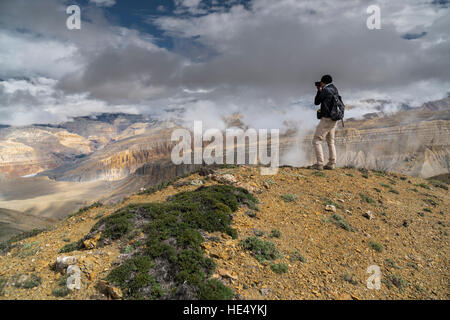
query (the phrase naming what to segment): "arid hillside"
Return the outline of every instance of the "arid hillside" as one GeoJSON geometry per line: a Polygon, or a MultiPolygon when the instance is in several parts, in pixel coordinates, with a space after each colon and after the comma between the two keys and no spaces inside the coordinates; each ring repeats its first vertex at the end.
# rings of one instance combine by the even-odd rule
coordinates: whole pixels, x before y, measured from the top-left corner
{"type": "Polygon", "coordinates": [[[450,200],[447,183],[381,171],[350,168],[342,168],[332,171],[315,171],[303,168],[282,167],[274,176],[261,176],[258,167],[229,167],[214,170],[205,168],[194,174],[131,196],[118,205],[103,205],[96,203],[77,212],[47,230],[23,235],[2,244],[0,260],[0,299],[220,299],[449,299],[449,252],[448,233],[450,200]],[[367,288],[367,279],[373,274],[366,272],[371,265],[380,270],[380,290],[367,288]],[[67,285],[68,272],[74,275],[80,274],[79,290],[67,285]]]}

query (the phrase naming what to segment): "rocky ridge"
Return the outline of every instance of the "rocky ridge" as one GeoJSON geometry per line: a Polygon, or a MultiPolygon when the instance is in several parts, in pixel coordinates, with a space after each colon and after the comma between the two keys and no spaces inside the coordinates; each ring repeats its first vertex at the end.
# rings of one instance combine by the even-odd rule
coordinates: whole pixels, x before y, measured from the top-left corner
{"type": "MultiPolygon", "coordinates": [[[[0,259],[0,299],[123,299],[127,292],[105,280],[111,271],[124,263],[124,258],[133,252],[135,240],[125,237],[101,244],[96,236],[86,238],[100,220],[118,213],[132,203],[135,208],[152,203],[164,203],[169,197],[184,191],[198,190],[199,186],[228,185],[249,190],[259,200],[258,209],[242,206],[232,214],[231,226],[237,233],[237,238],[221,232],[202,232],[202,252],[216,263],[210,278],[216,279],[232,290],[234,299],[448,299],[448,222],[449,197],[447,184],[383,171],[343,168],[332,171],[315,171],[302,168],[283,167],[275,176],[261,176],[258,168],[243,166],[204,171],[178,180],[163,188],[147,190],[131,196],[118,205],[93,205],[69,217],[48,230],[3,246],[3,254],[0,259]],[[381,273],[381,290],[367,289],[367,268],[372,265],[379,266],[381,273]],[[68,265],[76,265],[80,271],[80,289],[66,289],[68,265]],[[58,270],[57,263],[63,261],[71,261],[58,270]],[[80,245],[78,239],[86,239],[80,245]]],[[[71,267],[69,271],[76,273],[76,268],[71,267]]]]}

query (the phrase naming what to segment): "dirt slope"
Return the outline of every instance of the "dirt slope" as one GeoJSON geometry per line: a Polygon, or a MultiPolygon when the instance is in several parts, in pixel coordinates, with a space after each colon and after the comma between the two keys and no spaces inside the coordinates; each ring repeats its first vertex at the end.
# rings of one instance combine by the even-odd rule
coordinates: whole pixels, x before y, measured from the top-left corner
{"type": "MultiPolygon", "coordinates": [[[[418,178],[389,173],[342,168],[332,171],[319,172],[301,168],[281,168],[275,176],[260,176],[258,168],[244,167],[218,170],[217,174],[232,174],[237,181],[236,185],[247,189],[256,195],[260,202],[258,211],[242,207],[233,214],[232,226],[238,233],[238,239],[220,233],[208,234],[202,246],[207,254],[218,264],[213,275],[234,291],[237,299],[449,299],[448,209],[450,202],[447,185],[418,178]],[[258,262],[249,250],[245,250],[241,241],[251,236],[273,243],[281,255],[275,260],[258,262]],[[366,282],[370,275],[366,271],[371,264],[379,266],[381,273],[381,290],[367,289],[366,282]]],[[[50,230],[17,242],[0,256],[0,299],[56,299],[54,292],[62,275],[49,268],[58,256],[76,256],[82,273],[80,290],[75,290],[62,299],[106,299],[97,287],[99,281],[107,276],[119,256],[131,244],[124,240],[113,241],[109,245],[59,254],[60,247],[84,237],[98,220],[131,203],[164,202],[168,196],[199,187],[189,184],[194,180],[203,180],[205,185],[218,184],[216,181],[194,174],[154,193],[131,196],[119,205],[95,207],[84,211],[59,223],[50,230]],[[24,281],[29,284],[30,289],[23,288],[24,281]]]]}

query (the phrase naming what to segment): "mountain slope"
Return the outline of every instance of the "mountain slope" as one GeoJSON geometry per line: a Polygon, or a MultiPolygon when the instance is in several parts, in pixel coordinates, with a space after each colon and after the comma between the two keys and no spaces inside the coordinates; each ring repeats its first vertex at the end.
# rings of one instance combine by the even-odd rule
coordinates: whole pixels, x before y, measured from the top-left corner
{"type": "MultiPolygon", "coordinates": [[[[237,239],[221,232],[202,232],[204,255],[211,258],[217,265],[211,276],[229,287],[238,299],[449,299],[448,246],[448,210],[450,203],[448,187],[445,183],[432,182],[419,178],[377,171],[342,168],[332,171],[318,172],[302,168],[281,168],[275,176],[260,176],[258,168],[242,166],[197,174],[181,179],[160,190],[133,195],[120,204],[88,208],[57,224],[53,229],[9,245],[0,258],[0,277],[6,280],[3,299],[56,299],[54,290],[60,288],[58,282],[64,276],[50,268],[58,256],[75,256],[81,272],[81,289],[68,293],[63,299],[98,299],[126,297],[128,290],[101,281],[113,270],[124,265],[133,253],[145,252],[145,233],[135,234],[130,230],[117,240],[99,241],[94,232],[107,217],[113,217],[132,204],[133,212],[141,212],[150,203],[168,203],[167,197],[186,191],[197,190],[200,179],[207,186],[220,184],[217,180],[248,189],[259,199],[259,211],[243,206],[233,213],[231,227],[237,231],[237,239]],[[379,266],[381,273],[381,290],[371,290],[366,287],[367,268],[372,265],[379,266]],[[20,287],[20,279],[34,280],[36,287],[31,290],[20,287]],[[74,243],[65,253],[58,253],[67,241],[74,243]],[[258,252],[253,251],[259,244],[263,245],[258,252]],[[79,239],[89,240],[81,246],[79,239]],[[269,248],[273,254],[266,254],[269,248]]],[[[156,267],[150,267],[149,274],[158,277],[167,265],[156,259],[156,267]]],[[[133,228],[138,228],[138,222],[132,213],[133,228]]]]}

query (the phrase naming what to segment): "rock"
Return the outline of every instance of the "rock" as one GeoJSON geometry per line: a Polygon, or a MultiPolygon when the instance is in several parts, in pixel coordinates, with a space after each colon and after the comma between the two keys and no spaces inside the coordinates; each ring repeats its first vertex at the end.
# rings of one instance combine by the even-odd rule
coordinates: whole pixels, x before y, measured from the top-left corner
{"type": "Polygon", "coordinates": [[[260,291],[261,295],[266,296],[271,292],[271,289],[269,288],[261,288],[260,291]]]}
{"type": "Polygon", "coordinates": [[[70,290],[75,290],[73,289],[80,290],[81,288],[81,281],[80,277],[81,275],[81,271],[79,267],[75,265],[70,265],[67,269],[67,273],[70,277],[67,280],[67,288],[70,290]]]}
{"type": "Polygon", "coordinates": [[[111,298],[117,300],[122,299],[123,294],[122,293],[121,289],[116,287],[111,287],[110,290],[110,294],[111,298]]]}
{"type": "Polygon", "coordinates": [[[332,205],[326,205],[325,210],[327,211],[336,212],[336,207],[332,205]]]}
{"type": "Polygon", "coordinates": [[[199,186],[203,185],[203,181],[198,179],[194,180],[193,180],[189,183],[194,186],[199,186]]]}
{"type": "Polygon", "coordinates": [[[374,216],[370,210],[369,210],[363,214],[364,217],[370,220],[371,220],[375,217],[374,216]]]}
{"type": "Polygon", "coordinates": [[[107,296],[111,297],[113,299],[118,300],[122,298],[123,296],[121,289],[110,285],[104,280],[102,280],[98,282],[97,287],[99,291],[107,296]]]}
{"type": "Polygon", "coordinates": [[[76,264],[77,260],[78,259],[74,256],[58,256],[54,265],[55,272],[56,271],[61,272],[63,271],[71,265],[72,265],[76,264]]]}
{"type": "Polygon", "coordinates": [[[245,214],[250,217],[253,218],[255,218],[257,215],[255,211],[246,211],[245,214]]]}
{"type": "Polygon", "coordinates": [[[258,237],[262,237],[265,233],[265,232],[258,229],[254,229],[252,230],[254,235],[258,237]]]}
{"type": "Polygon", "coordinates": [[[345,213],[349,215],[350,215],[353,213],[349,210],[345,210],[345,213]]]}
{"type": "Polygon", "coordinates": [[[344,203],[345,201],[346,200],[340,199],[338,199],[338,202],[344,203]]]}
{"type": "Polygon", "coordinates": [[[235,274],[225,269],[223,269],[219,268],[217,271],[219,275],[223,277],[228,278],[235,280],[239,279],[237,278],[239,277],[235,274]]]}
{"type": "Polygon", "coordinates": [[[97,245],[98,240],[101,238],[101,232],[98,232],[94,237],[87,239],[83,241],[83,244],[85,248],[91,250],[89,249],[94,249],[97,245]]]}
{"type": "Polygon", "coordinates": [[[226,184],[235,184],[237,181],[235,177],[233,175],[229,174],[219,175],[221,174],[214,174],[212,177],[213,180],[226,184]]]}
{"type": "Polygon", "coordinates": [[[205,176],[212,175],[216,172],[214,170],[210,168],[202,167],[198,172],[198,174],[201,176],[205,176]]]}
{"type": "Polygon", "coordinates": [[[172,185],[176,188],[185,186],[190,185],[190,182],[186,181],[180,181],[176,182],[172,185]]]}
{"type": "Polygon", "coordinates": [[[88,273],[88,278],[90,281],[94,281],[96,277],[96,273],[95,272],[92,272],[88,273]]]}

